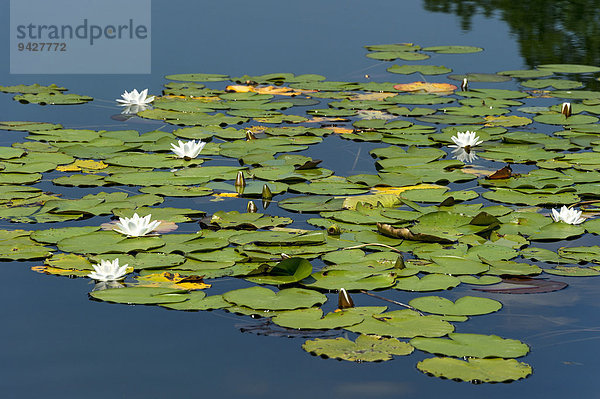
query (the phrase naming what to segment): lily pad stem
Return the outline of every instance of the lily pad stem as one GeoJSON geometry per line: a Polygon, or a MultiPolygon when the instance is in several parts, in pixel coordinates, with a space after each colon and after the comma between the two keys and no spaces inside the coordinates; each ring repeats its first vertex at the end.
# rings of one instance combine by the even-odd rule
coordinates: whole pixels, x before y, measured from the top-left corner
{"type": "Polygon", "coordinates": [[[343,248],[343,250],[355,249],[362,248],[368,246],[381,246],[389,249],[396,252],[401,253],[403,253],[402,252],[393,247],[390,246],[385,244],[377,243],[365,243],[367,244],[362,244],[354,246],[348,247],[343,248]]]}
{"type": "Polygon", "coordinates": [[[583,205],[592,204],[600,202],[600,200],[589,200],[587,201],[580,201],[569,206],[570,207],[579,206],[583,205]]]}
{"type": "Polygon", "coordinates": [[[380,299],[406,308],[416,311],[419,315],[424,316],[424,314],[417,310],[413,307],[407,304],[393,300],[374,294],[368,292],[368,291],[364,290],[360,290],[361,293],[380,299]]]}

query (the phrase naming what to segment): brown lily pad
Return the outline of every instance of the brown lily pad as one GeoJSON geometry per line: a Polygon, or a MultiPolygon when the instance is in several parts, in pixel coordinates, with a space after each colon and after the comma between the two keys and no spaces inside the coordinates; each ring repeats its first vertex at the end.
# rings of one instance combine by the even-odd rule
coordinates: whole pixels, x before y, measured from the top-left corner
{"type": "Polygon", "coordinates": [[[539,278],[534,278],[515,277],[502,279],[501,283],[486,287],[476,288],[474,290],[493,293],[518,294],[527,294],[551,292],[560,290],[568,286],[568,284],[563,282],[550,280],[539,278]]]}

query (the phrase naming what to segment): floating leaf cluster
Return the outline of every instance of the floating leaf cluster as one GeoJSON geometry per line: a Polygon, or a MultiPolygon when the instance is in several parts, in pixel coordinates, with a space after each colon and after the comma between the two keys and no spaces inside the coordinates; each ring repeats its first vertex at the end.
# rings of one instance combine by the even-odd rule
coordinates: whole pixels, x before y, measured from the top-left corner
{"type": "MultiPolygon", "coordinates": [[[[554,242],[600,232],[593,205],[600,194],[599,124],[600,92],[585,90],[585,84],[562,75],[595,76],[600,68],[577,65],[540,65],[537,69],[490,74],[466,73],[447,77],[472,83],[462,90],[449,82],[411,82],[409,75],[417,73],[439,80],[452,70],[442,65],[390,65],[390,82],[332,82],[319,75],[283,73],[236,77],[203,73],[168,75],[162,94],[136,116],[170,124],[164,131],[72,129],[46,122],[2,121],[0,130],[26,132],[25,140],[0,149],[0,218],[15,223],[62,223],[60,228],[0,230],[0,258],[7,260],[41,260],[35,272],[85,278],[97,263],[118,261],[129,266],[126,280],[99,282],[89,296],[96,300],[128,304],[156,305],[175,310],[195,311],[221,309],[238,314],[263,316],[282,328],[306,330],[341,330],[358,334],[355,338],[319,338],[304,342],[303,349],[316,355],[359,362],[384,361],[419,350],[443,356],[424,359],[416,367],[429,375],[468,381],[496,382],[522,379],[531,373],[531,366],[513,359],[527,354],[527,344],[491,335],[455,333],[455,325],[471,317],[501,311],[501,302],[480,296],[445,294],[458,285],[480,287],[517,277],[535,279],[538,275],[599,276],[600,248],[565,245],[554,251],[534,246],[534,242],[554,242]],[[340,139],[381,145],[371,150],[376,173],[345,176],[301,152],[321,143],[340,139]],[[131,238],[116,231],[115,219],[150,216],[161,223],[152,234],[131,238]],[[383,289],[389,298],[399,291],[414,293],[408,305],[390,299],[389,307],[360,306],[361,295],[383,289]],[[556,222],[550,216],[552,207],[586,205],[583,224],[556,222]],[[198,157],[177,157],[171,150],[180,139],[207,142],[198,157]],[[179,197],[221,201],[221,210],[208,215],[196,201],[184,209],[174,205],[179,197]],[[454,138],[468,131],[477,136],[477,148],[466,145],[461,159],[450,149],[454,138]],[[352,295],[357,306],[335,311],[330,294],[343,288],[352,295]],[[59,195],[60,186],[92,188],[96,191],[79,198],[59,195]],[[222,292],[219,278],[231,276],[245,280],[244,288],[222,292]],[[519,89],[483,88],[476,82],[505,82],[515,79],[519,89]],[[58,192],[39,188],[41,180],[51,180],[58,192]],[[560,102],[574,100],[569,116],[563,113],[560,102]],[[227,208],[242,201],[248,213],[227,208]],[[180,225],[191,226],[193,233],[176,231],[180,225]],[[222,294],[205,294],[214,288],[222,294]]],[[[368,57],[380,60],[425,60],[432,53],[473,53],[483,49],[466,46],[421,47],[413,44],[367,45],[368,57]]],[[[22,103],[72,104],[90,101],[92,97],[64,94],[65,87],[33,85],[0,86],[22,103]]],[[[537,286],[517,292],[547,292],[537,286]]]]}

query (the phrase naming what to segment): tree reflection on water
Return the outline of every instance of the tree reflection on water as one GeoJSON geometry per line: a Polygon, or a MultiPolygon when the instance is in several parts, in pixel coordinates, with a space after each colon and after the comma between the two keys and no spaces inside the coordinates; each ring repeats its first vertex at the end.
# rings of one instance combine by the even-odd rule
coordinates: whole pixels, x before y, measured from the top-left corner
{"type": "Polygon", "coordinates": [[[600,65],[600,1],[594,0],[529,0],[525,1],[503,0],[424,0],[424,9],[433,12],[453,13],[459,16],[462,30],[471,30],[472,18],[479,13],[487,17],[496,16],[507,23],[512,34],[514,34],[519,44],[521,55],[528,66],[533,67],[540,64],[557,63],[569,63],[595,65],[600,65]]]}

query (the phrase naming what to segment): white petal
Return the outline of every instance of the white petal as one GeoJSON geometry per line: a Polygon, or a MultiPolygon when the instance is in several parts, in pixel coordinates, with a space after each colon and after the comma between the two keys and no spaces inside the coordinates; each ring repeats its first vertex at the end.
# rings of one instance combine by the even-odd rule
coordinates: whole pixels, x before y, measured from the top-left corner
{"type": "Polygon", "coordinates": [[[561,219],[560,214],[556,209],[552,209],[552,218],[553,218],[555,222],[560,222],[561,219]]]}

